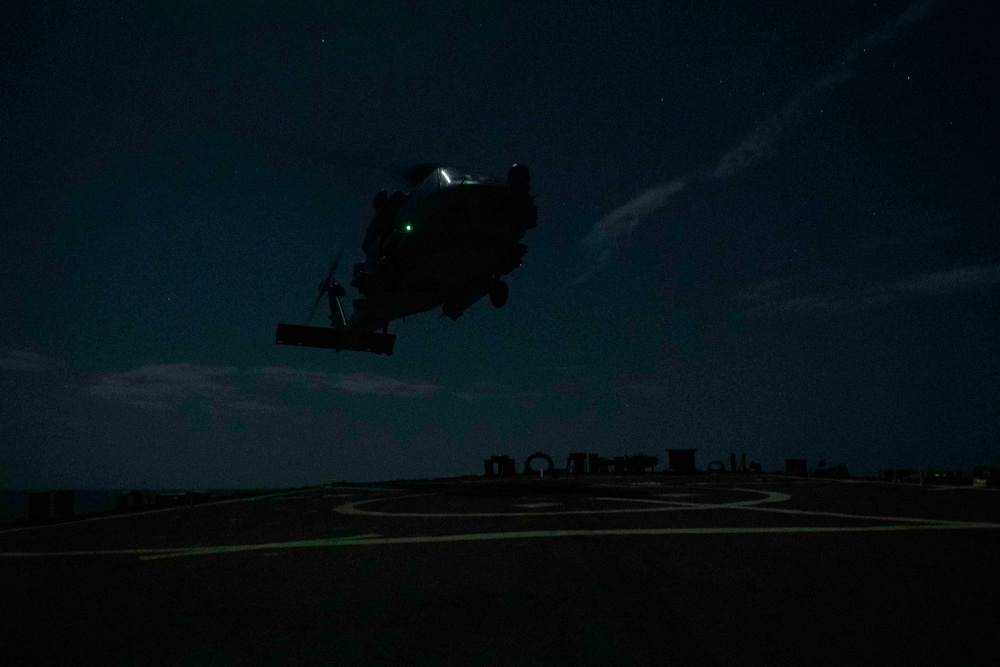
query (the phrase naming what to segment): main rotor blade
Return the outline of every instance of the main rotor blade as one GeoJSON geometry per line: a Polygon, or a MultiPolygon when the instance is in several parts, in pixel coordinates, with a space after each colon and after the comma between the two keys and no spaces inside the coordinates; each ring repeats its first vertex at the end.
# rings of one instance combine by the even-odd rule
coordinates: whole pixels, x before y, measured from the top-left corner
{"type": "Polygon", "coordinates": [[[343,252],[341,249],[332,261],[326,280],[326,285],[329,285],[335,273],[341,259],[343,252]]]}

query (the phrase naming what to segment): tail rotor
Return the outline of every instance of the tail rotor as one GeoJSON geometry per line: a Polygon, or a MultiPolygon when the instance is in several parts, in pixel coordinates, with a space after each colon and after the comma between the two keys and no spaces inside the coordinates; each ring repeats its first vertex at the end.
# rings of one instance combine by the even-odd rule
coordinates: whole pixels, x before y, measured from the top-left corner
{"type": "Polygon", "coordinates": [[[325,293],[328,297],[330,310],[331,326],[346,326],[346,319],[340,301],[346,294],[345,288],[333,279],[341,258],[342,251],[332,261],[326,277],[319,284],[317,294],[306,321],[311,321],[325,293]]]}

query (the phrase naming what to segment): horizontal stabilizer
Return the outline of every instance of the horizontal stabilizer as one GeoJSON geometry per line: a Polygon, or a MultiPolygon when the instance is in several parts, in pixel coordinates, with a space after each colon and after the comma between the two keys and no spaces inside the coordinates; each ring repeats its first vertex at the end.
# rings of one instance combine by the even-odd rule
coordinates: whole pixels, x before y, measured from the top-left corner
{"type": "Polygon", "coordinates": [[[327,327],[316,327],[281,323],[276,328],[276,344],[323,348],[327,349],[359,351],[390,355],[393,351],[396,335],[376,332],[349,332],[342,329],[327,327]]]}

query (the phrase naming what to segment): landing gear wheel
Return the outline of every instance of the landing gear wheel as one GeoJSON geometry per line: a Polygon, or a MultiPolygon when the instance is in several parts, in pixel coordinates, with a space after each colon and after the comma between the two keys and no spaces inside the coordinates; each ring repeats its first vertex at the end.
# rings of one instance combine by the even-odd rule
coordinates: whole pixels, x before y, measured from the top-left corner
{"type": "Polygon", "coordinates": [[[495,308],[502,308],[507,302],[509,294],[509,287],[503,280],[496,280],[491,285],[488,292],[491,303],[495,308]]]}

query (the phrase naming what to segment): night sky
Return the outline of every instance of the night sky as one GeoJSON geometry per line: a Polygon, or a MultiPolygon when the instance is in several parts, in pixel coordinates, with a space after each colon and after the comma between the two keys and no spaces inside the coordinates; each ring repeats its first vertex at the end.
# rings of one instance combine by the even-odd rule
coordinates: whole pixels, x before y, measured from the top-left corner
{"type": "Polygon", "coordinates": [[[1000,458],[1000,234],[997,230],[998,69],[995,2],[796,2],[667,3],[271,3],[24,3],[2,14],[0,234],[0,488],[85,488],[277,486],[477,473],[489,454],[547,452],[560,464],[571,451],[664,456],[665,447],[696,447],[699,466],[744,451],[768,470],[783,469],[785,457],[843,463],[856,475],[886,467],[939,466],[964,469],[1000,458]],[[398,175],[422,160],[500,176],[515,161],[530,165],[539,218],[523,267],[510,276],[510,302],[500,311],[484,299],[455,323],[428,312],[390,327],[399,336],[393,357],[275,346],[277,322],[303,322],[332,255],[343,249],[342,280],[355,259],[376,190],[404,186],[398,175]]]}

